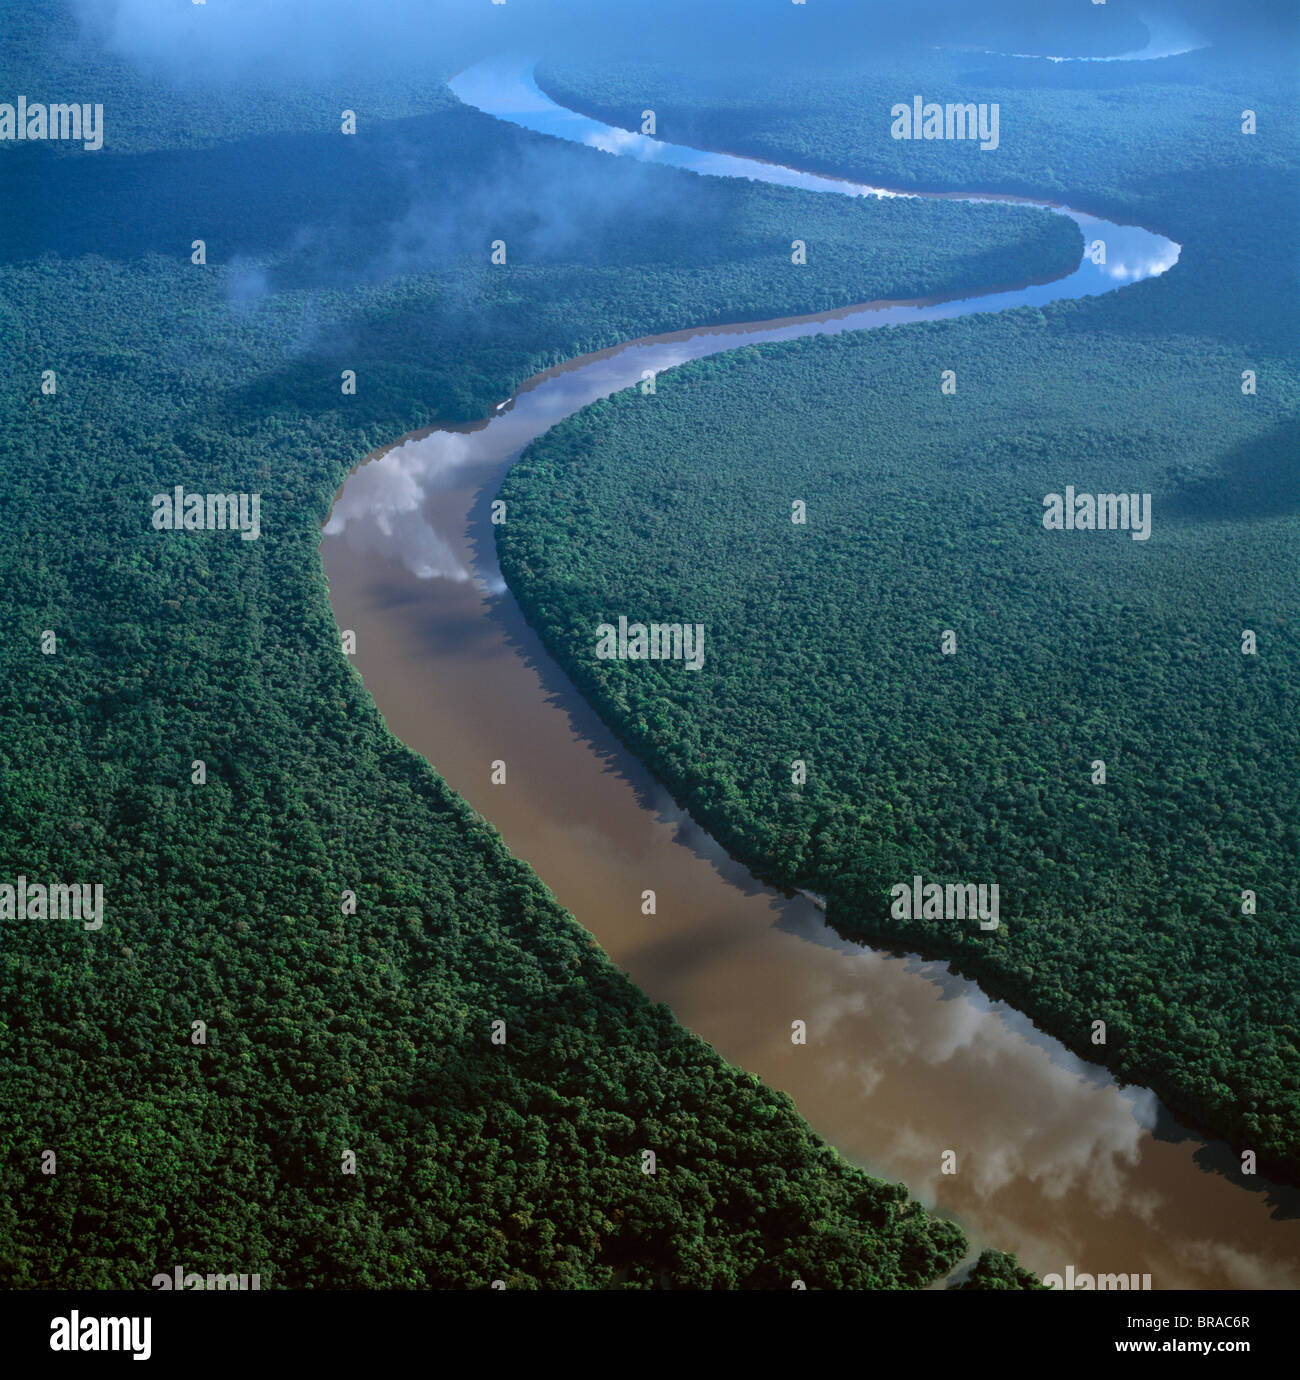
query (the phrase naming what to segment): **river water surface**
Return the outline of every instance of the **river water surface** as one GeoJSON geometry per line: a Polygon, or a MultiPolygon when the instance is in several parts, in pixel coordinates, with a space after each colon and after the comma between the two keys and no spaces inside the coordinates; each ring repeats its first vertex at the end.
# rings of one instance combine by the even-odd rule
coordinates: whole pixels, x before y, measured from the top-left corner
{"type": "MultiPolygon", "coordinates": [[[[1180,248],[1161,235],[1055,207],[1108,246],[1105,267],[1088,259],[1059,280],[957,301],[872,305],[796,320],[685,331],[591,355],[533,378],[485,424],[413,434],[356,468],[338,494],[322,543],[336,620],[359,635],[356,664],[392,730],[493,824],[633,980],[728,1059],[791,1094],[801,1114],[851,1161],[910,1188],[924,1203],[958,1220],[974,1243],[1012,1250],[1035,1272],[1150,1273],[1153,1288],[1300,1286],[1300,1194],[1237,1176],[1235,1156],[1179,1127],[1151,1092],[1118,1085],[941,963],[890,954],[841,940],[809,899],[779,896],[726,856],[601,724],[525,623],[497,568],[487,506],[523,445],[590,402],[685,360],[760,341],[929,319],[1106,292],[1173,267],[1180,248]],[[490,785],[492,761],[508,763],[508,785],[490,785]],[[641,892],[657,891],[657,915],[641,915],[641,892]],[[807,1045],[790,1043],[793,1020],[807,1022],[807,1045]],[[957,1152],[957,1174],[939,1172],[945,1150],[957,1152]]],[[[721,176],[743,176],[847,196],[893,194],[741,158],[668,146],[559,108],[535,86],[526,61],[480,63],[451,82],[459,98],[507,121],[618,153],[721,176]]]]}

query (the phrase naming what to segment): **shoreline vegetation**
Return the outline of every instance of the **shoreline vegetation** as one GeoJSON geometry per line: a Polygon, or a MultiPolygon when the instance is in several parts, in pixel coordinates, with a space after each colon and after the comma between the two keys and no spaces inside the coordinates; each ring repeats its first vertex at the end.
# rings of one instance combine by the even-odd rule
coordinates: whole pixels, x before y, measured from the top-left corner
{"type": "Polygon", "coordinates": [[[13,1288],[138,1288],[173,1261],[202,1273],[258,1273],[264,1288],[677,1287],[921,1287],[953,1270],[967,1250],[960,1228],[844,1162],[779,1095],[727,1063],[627,982],[491,828],[390,734],[340,649],[320,563],[320,527],[348,469],[390,439],[427,425],[485,418],[526,377],[575,354],[703,321],[783,315],[986,280],[990,265],[1051,267],[1076,254],[1074,230],[1039,212],[944,209],[940,218],[756,188],[721,189],[516,132],[451,102],[406,94],[350,141],[337,133],[337,94],[308,89],[249,99],[224,88],[169,96],[117,58],[97,65],[79,50],[72,12],[3,4],[14,88],[92,83],[105,95],[105,147],[91,154],[36,146],[4,150],[12,198],[41,212],[0,227],[0,411],[5,423],[0,669],[0,872],[103,885],[103,926],[7,925],[0,977],[0,1269],[13,1288]],[[258,535],[152,528],[151,499],[175,491],[260,496],[258,535]],[[788,269],[791,212],[845,254],[800,279],[788,269]],[[866,265],[854,257],[868,215],[883,251],[866,265]],[[498,271],[486,249],[503,224],[512,259],[498,271]],[[117,153],[114,110],[131,111],[130,141],[117,153]],[[221,116],[190,139],[196,107],[221,116]],[[567,207],[546,201],[555,185],[574,189],[567,207]]]}
{"type": "MultiPolygon", "coordinates": [[[[684,365],[660,379],[652,415],[634,395],[617,395],[564,422],[526,451],[501,490],[517,519],[497,533],[502,569],[528,620],[612,730],[732,854],[770,884],[825,893],[845,937],[916,945],[1018,1006],[1077,1053],[1155,1091],[1186,1124],[1256,1155],[1258,1172],[1300,1183],[1300,1086],[1297,1082],[1295,788],[1260,765],[1294,757],[1297,607],[1278,571],[1295,568],[1297,484],[1287,459],[1300,383],[1293,340],[1294,291],[1280,247],[1292,242],[1295,147],[1278,126],[1252,144],[1233,119],[1205,136],[1198,163],[1216,168],[1214,183],[1179,171],[1187,127],[1221,107],[1285,110],[1289,78],[1190,55],[1145,76],[1162,98],[1138,105],[1129,75],[1101,63],[1085,74],[1002,69],[1034,117],[1014,156],[1031,177],[1063,116],[1085,102],[1096,139],[1054,159],[1046,187],[1011,177],[1012,189],[1043,194],[1066,186],[1134,218],[1155,210],[1186,249],[1177,273],[1113,296],[894,331],[786,343],[684,365]],[[712,670],[729,656],[750,689],[742,696],[708,668],[687,684],[663,668],[589,663],[590,626],[609,613],[598,594],[615,568],[627,609],[686,608],[710,627],[745,630],[726,647],[712,634],[712,670]],[[1112,549],[1042,544],[1039,505],[1063,471],[1083,488],[1147,490],[1165,523],[1155,572],[1112,549]],[[883,898],[898,879],[918,873],[1003,878],[1019,904],[993,943],[937,922],[892,922],[883,898]],[[968,380],[955,424],[917,385],[952,366],[968,380]],[[633,540],[618,521],[632,487],[664,517],[633,540]],[[820,534],[775,529],[793,493],[826,516],[820,534]],[[703,478],[690,462],[703,417],[730,419],[703,478]],[[1273,659],[1262,677],[1240,656],[1240,628],[1266,628],[1273,659]],[[975,662],[926,660],[947,625],[956,626],[975,662]],[[1106,793],[1090,791],[1086,766],[1096,756],[1127,767],[1106,793]],[[815,765],[809,789],[789,790],[788,759],[802,754],[815,765]],[[968,794],[1000,822],[991,834],[958,802],[968,794]],[[1266,400],[1243,392],[1244,366],[1271,380],[1266,400]],[[848,666],[867,676],[865,716],[845,681],[848,666]],[[1139,177],[1126,150],[1135,143],[1161,175],[1139,177]],[[960,557],[962,588],[945,583],[943,562],[960,557]],[[1243,888],[1269,898],[1266,909],[1243,912],[1243,888]],[[931,532],[928,549],[905,545],[907,530],[931,532]],[[1036,642],[1030,629],[1056,625],[1060,639],[1036,642]],[[1104,1048],[1091,1039],[1097,1018],[1110,1028],[1104,1048]],[[916,765],[893,785],[900,752],[916,765]],[[1223,607],[1197,582],[1211,572],[1223,607]]],[[[789,78],[788,107],[799,119],[756,127],[744,72],[708,109],[691,105],[689,73],[630,67],[558,75],[553,63],[537,75],[557,101],[628,129],[630,108],[656,107],[662,138],[807,166],[797,155],[831,128],[872,152],[848,159],[822,153],[815,171],[882,183],[897,148],[854,131],[853,114],[922,74],[789,78]]],[[[927,170],[965,189],[964,167],[927,170]]]]}

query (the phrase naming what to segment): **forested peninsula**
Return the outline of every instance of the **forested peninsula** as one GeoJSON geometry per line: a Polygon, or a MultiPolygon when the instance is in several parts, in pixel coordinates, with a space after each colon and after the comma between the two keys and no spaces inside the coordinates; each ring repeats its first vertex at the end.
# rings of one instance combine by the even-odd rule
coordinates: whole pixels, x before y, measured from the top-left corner
{"type": "Polygon", "coordinates": [[[1162,231],[1183,246],[1179,263],[1161,276],[1104,296],[957,320],[754,347],[666,371],[651,398],[633,389],[586,409],[534,443],[503,486],[513,520],[497,532],[503,571],[533,625],[601,715],[727,849],[768,880],[821,893],[843,932],[943,955],[1083,1056],[1156,1091],[1181,1119],[1231,1142],[1243,1166],[1300,1179],[1300,735],[1300,490],[1294,448],[1300,386],[1296,341],[1294,72],[1238,58],[1226,30],[1210,50],[1152,64],[1053,64],[940,52],[799,74],[761,95],[743,69],[716,80],[707,105],[692,98],[689,68],[543,65],[538,83],[557,99],[626,128],[653,107],[663,137],[889,185],[1039,194],[1162,231]],[[1000,149],[890,138],[890,101],[962,83],[1003,106],[1000,149]],[[613,616],[704,624],[711,650],[698,674],[672,662],[597,661],[593,629],[613,616]],[[1044,500],[1066,489],[1150,496],[1153,534],[1046,530],[1044,500]],[[926,882],[1000,884],[999,929],[897,908],[893,888],[926,882]]]}

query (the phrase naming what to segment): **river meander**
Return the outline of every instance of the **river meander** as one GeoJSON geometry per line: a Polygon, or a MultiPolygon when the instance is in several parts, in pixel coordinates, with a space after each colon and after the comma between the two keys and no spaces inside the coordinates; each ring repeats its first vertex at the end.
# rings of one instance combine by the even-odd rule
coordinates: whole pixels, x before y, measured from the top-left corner
{"type": "MultiPolygon", "coordinates": [[[[1116,290],[1176,265],[1180,247],[1155,232],[1056,207],[1108,245],[1105,267],[1085,258],[1068,276],[955,301],[871,304],[798,320],[686,330],[583,357],[533,378],[487,422],[406,436],[353,471],[337,497],[322,543],[336,620],[359,635],[355,662],[390,728],[490,822],[640,987],[733,1062],[789,1093],[803,1116],[850,1160],[907,1186],[928,1205],[959,1220],[975,1244],[1011,1249],[1036,1272],[1150,1273],[1154,1287],[1295,1287],[1300,1281],[1300,1195],[1260,1182],[1244,1188],[1229,1150],[1181,1129],[1149,1090],[1125,1088],[940,963],[844,942],[807,898],[787,898],[758,883],[688,818],[592,712],[525,622],[497,567],[487,508],[522,446],[582,406],[686,360],[765,340],[905,323],[1116,290]],[[508,763],[508,785],[490,784],[490,763],[508,763]],[[808,1044],[791,1044],[791,1021],[807,1021],[808,1044]],[[657,914],[641,915],[643,889],[657,891],[657,914]],[[940,1173],[942,1151],[956,1150],[958,1173],[940,1173]]],[[[838,195],[894,194],[751,160],[664,145],[561,108],[536,88],[528,62],[503,58],[462,72],[451,85],[460,99],[500,118],[573,141],[711,175],[751,177],[838,195]]]]}

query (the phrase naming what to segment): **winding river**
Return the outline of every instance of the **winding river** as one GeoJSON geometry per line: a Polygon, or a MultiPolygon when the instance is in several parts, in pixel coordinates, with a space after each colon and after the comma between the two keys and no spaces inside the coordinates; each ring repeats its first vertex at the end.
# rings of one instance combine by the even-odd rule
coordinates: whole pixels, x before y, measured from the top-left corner
{"type": "Polygon", "coordinates": [[[984,48],[976,48],[969,50],[995,56],[1056,63],[1148,61],[1177,56],[1207,47],[1207,42],[1182,22],[1171,16],[1157,16],[1139,15],[1138,19],[1147,30],[1147,39],[1141,48],[1115,55],[1094,57],[1071,57],[1003,52],[984,48]]]}
{"type": "MultiPolygon", "coordinates": [[[[904,1181],[925,1204],[960,1221],[974,1245],[1009,1248],[1037,1272],[1150,1273],[1153,1287],[1296,1287],[1300,1282],[1300,1193],[1237,1176],[1232,1153],[1181,1128],[1150,1091],[1119,1085],[941,963],[850,944],[834,934],[810,899],[785,897],[756,882],[683,812],[594,715],[527,626],[497,567],[487,507],[521,448],[558,421],[653,371],[750,343],[933,319],[1111,291],[1173,267],[1180,248],[1159,234],[1054,206],[1108,245],[1104,268],[1087,258],[1059,280],[961,300],[870,304],[813,317],[677,332],[586,356],[531,379],[485,423],[413,434],[358,466],[339,492],[322,540],[335,617],[359,636],[356,663],[392,732],[431,761],[443,778],[485,816],[634,981],[730,1060],[789,1093],[805,1119],[848,1158],[884,1178],[904,1181]],[[492,760],[508,762],[508,786],[490,784],[492,760]],[[790,1044],[791,1020],[807,1021],[808,1044],[790,1044]],[[644,888],[657,890],[658,914],[639,913],[644,888]],[[940,1173],[942,1151],[957,1151],[957,1174],[940,1173]]],[[[536,87],[529,62],[502,58],[465,70],[451,84],[463,102],[527,128],[616,153],[718,176],[741,176],[843,196],[899,194],[747,159],[672,146],[607,126],[557,105],[536,87]]]]}

